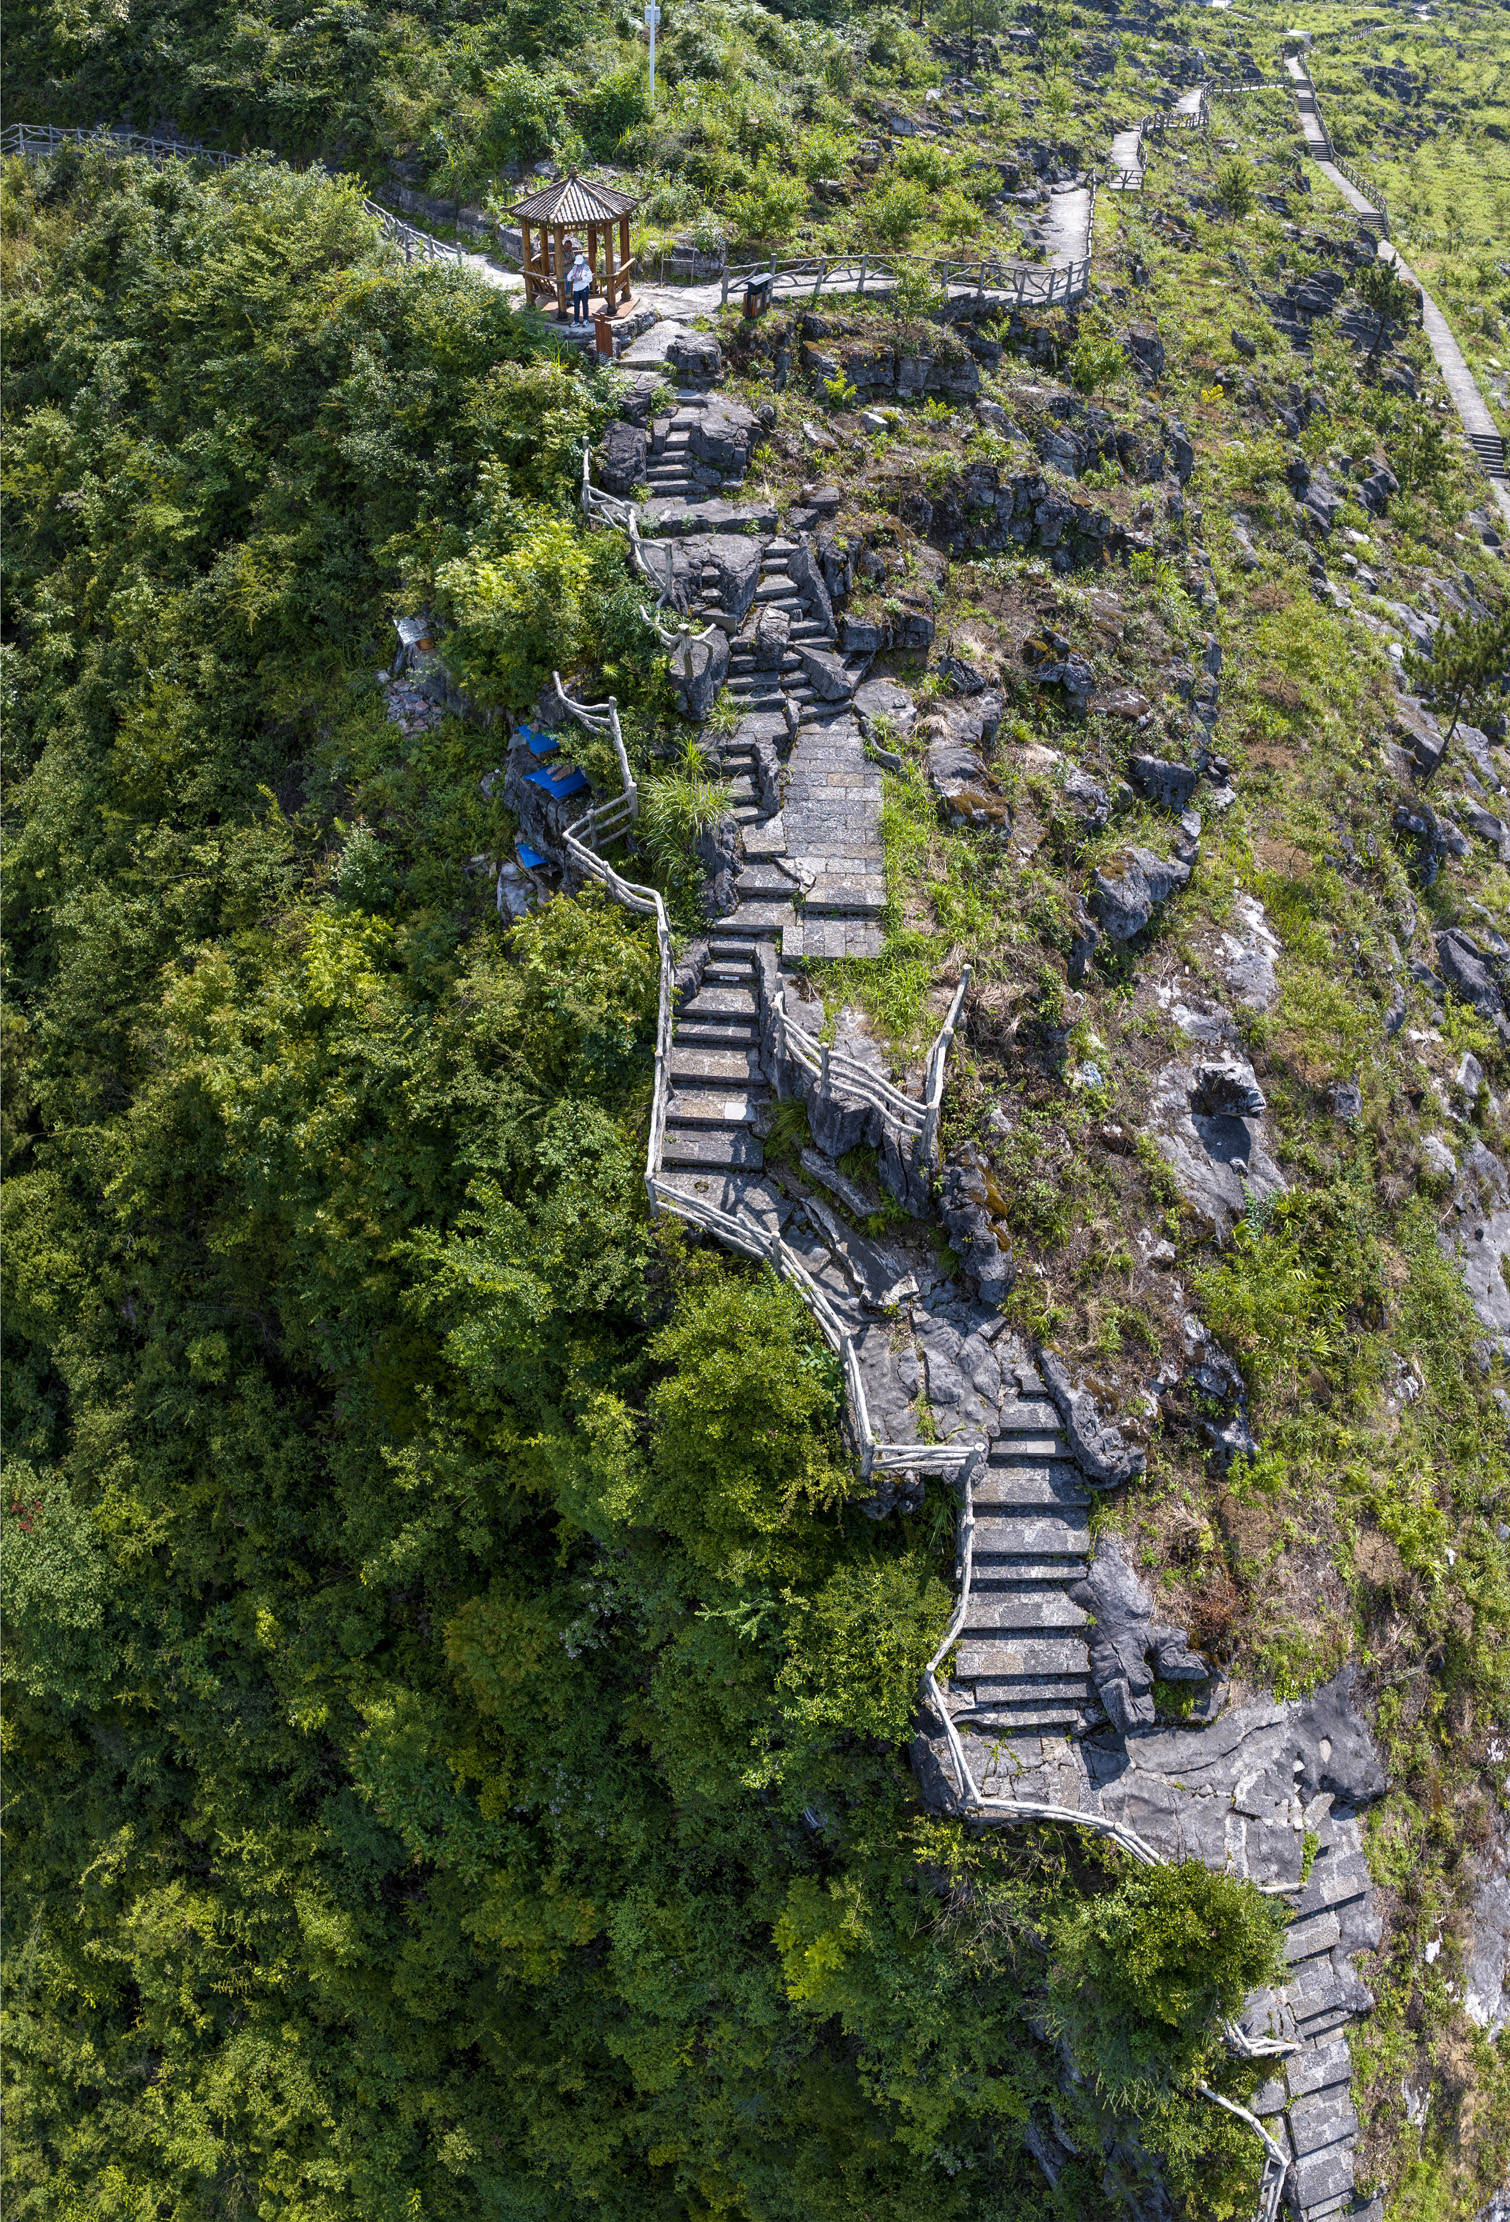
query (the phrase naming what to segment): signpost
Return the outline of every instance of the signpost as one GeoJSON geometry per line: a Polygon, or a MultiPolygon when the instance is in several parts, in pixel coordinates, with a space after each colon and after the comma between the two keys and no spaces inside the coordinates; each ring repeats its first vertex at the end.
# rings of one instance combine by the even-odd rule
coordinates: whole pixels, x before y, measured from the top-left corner
{"type": "Polygon", "coordinates": [[[656,31],[660,18],[661,11],[655,0],[646,0],[644,20],[649,36],[649,98],[653,106],[655,91],[655,61],[656,31]]]}

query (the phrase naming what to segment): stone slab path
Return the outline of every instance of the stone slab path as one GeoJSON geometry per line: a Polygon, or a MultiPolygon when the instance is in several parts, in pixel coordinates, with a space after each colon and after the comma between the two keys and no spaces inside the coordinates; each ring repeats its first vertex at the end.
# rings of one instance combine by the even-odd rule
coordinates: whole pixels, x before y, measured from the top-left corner
{"type": "Polygon", "coordinates": [[[783,931],[783,957],[875,957],[881,953],[883,937],[879,920],[885,897],[880,817],[882,774],[865,756],[862,736],[852,714],[847,712],[801,724],[789,763],[782,816],[788,861],[810,882],[803,916],[783,931]]]}

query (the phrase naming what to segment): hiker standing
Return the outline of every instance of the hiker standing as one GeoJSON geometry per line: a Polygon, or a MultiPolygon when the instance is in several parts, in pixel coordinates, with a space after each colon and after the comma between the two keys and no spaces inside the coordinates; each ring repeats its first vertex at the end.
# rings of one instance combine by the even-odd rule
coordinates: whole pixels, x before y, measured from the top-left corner
{"type": "MultiPolygon", "coordinates": [[[[573,322],[586,323],[588,316],[588,307],[593,278],[592,266],[581,249],[577,248],[575,258],[568,271],[568,288],[573,302],[573,322]]],[[[575,242],[568,242],[569,247],[575,246],[575,242]]]]}

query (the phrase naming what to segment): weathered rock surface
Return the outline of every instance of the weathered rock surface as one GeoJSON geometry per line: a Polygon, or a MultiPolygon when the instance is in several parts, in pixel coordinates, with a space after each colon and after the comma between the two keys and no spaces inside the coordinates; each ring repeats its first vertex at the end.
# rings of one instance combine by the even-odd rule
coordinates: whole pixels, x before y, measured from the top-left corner
{"type": "Polygon", "coordinates": [[[1161,859],[1139,846],[1126,850],[1120,871],[1101,868],[1094,874],[1086,899],[1091,912],[1114,941],[1130,941],[1147,927],[1156,910],[1190,879],[1190,866],[1177,859],[1161,859]]]}
{"type": "Polygon", "coordinates": [[[1150,1132],[1182,1195],[1218,1236],[1225,1236],[1245,1210],[1249,1196],[1262,1197],[1284,1191],[1285,1181],[1267,1146],[1261,1124],[1263,1097],[1250,1068],[1234,1058],[1196,1064],[1173,1060],[1154,1076],[1149,1093],[1150,1132]],[[1237,1105],[1257,1101],[1258,1110],[1206,1108],[1216,1102],[1237,1105]]]}
{"type": "Polygon", "coordinates": [[[1121,1537],[1101,1538],[1088,1576],[1068,1589],[1071,1600],[1091,1615],[1095,1628],[1089,1639],[1090,1670],[1109,1723],[1118,1735],[1156,1725],[1153,1681],[1209,1681],[1212,1669],[1190,1649],[1184,1630],[1155,1622],[1152,1596],[1129,1563],[1121,1537]]]}
{"type": "Polygon", "coordinates": [[[1282,946],[1268,923],[1263,904],[1250,895],[1238,894],[1233,903],[1233,927],[1222,934],[1218,950],[1218,965],[1238,1004],[1250,1010],[1270,1010],[1278,997],[1277,961],[1282,946]]]}
{"type": "Polygon", "coordinates": [[[1477,1138],[1463,1155],[1450,1211],[1437,1239],[1443,1254],[1459,1263],[1476,1315],[1504,1352],[1510,1355],[1510,1287],[1506,1283],[1504,1266],[1510,1255],[1510,1175],[1501,1159],[1477,1138]]]}
{"type": "Polygon", "coordinates": [[[717,339],[711,334],[677,328],[664,341],[664,362],[672,374],[691,379],[710,379],[717,376],[721,365],[721,353],[717,339]]]}
{"type": "Polygon", "coordinates": [[[1127,1444],[1117,1427],[1105,1421],[1089,1391],[1073,1383],[1059,1355],[1047,1347],[1039,1358],[1039,1372],[1062,1419],[1076,1462],[1089,1480],[1098,1487],[1122,1486],[1141,1475],[1146,1465],[1145,1453],[1137,1446],[1127,1444]]]}
{"type": "Polygon", "coordinates": [[[1004,1247],[989,1208],[986,1165],[974,1144],[967,1144],[958,1155],[945,1163],[939,1185],[939,1211],[951,1242],[985,1301],[998,1304],[1012,1286],[1016,1271],[1010,1254],[1004,1247]]]}
{"type": "Polygon", "coordinates": [[[596,451],[594,462],[597,483],[608,493],[626,498],[637,485],[644,484],[646,476],[647,437],[644,429],[634,424],[620,421],[612,423],[607,427],[596,451]]]}
{"type": "Polygon", "coordinates": [[[715,628],[702,638],[687,636],[670,657],[670,675],[682,714],[692,723],[700,725],[706,722],[718,693],[728,674],[731,650],[727,634],[715,628]]]}
{"type": "Polygon", "coordinates": [[[1493,2038],[1510,2023],[1510,1865],[1503,1843],[1496,1843],[1487,1858],[1475,1860],[1480,1872],[1474,1899],[1464,1960],[1463,2005],[1469,2017],[1493,2038]]]}

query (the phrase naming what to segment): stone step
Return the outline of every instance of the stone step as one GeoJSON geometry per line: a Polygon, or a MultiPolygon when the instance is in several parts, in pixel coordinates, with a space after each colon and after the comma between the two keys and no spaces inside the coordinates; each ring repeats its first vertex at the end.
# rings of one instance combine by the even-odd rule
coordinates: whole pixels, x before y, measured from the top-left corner
{"type": "Polygon", "coordinates": [[[974,1532],[974,1550],[977,1564],[983,1555],[1030,1555],[1036,1553],[1055,1556],[1087,1555],[1090,1545],[1088,1512],[1004,1515],[977,1511],[974,1532]]]}
{"type": "Polygon", "coordinates": [[[771,1096],[771,1089],[764,1087],[757,1091],[745,1091],[737,1094],[711,1089],[674,1090],[667,1102],[667,1124],[681,1127],[748,1126],[757,1120],[771,1096]]]}
{"type": "Polygon", "coordinates": [[[1085,1728],[1092,1717],[1086,1708],[1076,1703],[1047,1699],[1032,1699],[1021,1703],[980,1705],[970,1708],[968,1717],[972,1728],[978,1733],[989,1730],[1002,1734],[1073,1734],[1085,1728]]]}
{"type": "Polygon", "coordinates": [[[757,1009],[754,993],[749,987],[704,986],[683,1007],[684,1016],[690,1018],[755,1018],[757,1009]]]}
{"type": "Polygon", "coordinates": [[[758,825],[761,821],[761,814],[759,806],[752,802],[737,803],[731,813],[741,830],[749,826],[758,825]]]}
{"type": "Polygon", "coordinates": [[[1021,1555],[1000,1553],[983,1554],[977,1549],[973,1563],[973,1594],[988,1595],[1009,1585],[1063,1583],[1084,1579],[1088,1571],[1088,1560],[1082,1555],[1057,1557],[1044,1554],[1021,1555]]]}
{"type": "Polygon", "coordinates": [[[991,1464],[976,1480],[972,1495],[977,1514],[986,1511],[1033,1512],[1087,1507],[1091,1501],[1091,1490],[1080,1470],[1066,1460],[1043,1460],[1005,1465],[991,1464]]]}
{"type": "Polygon", "coordinates": [[[744,902],[725,918],[712,923],[709,928],[710,937],[722,940],[725,936],[752,934],[767,936],[780,932],[788,925],[795,922],[795,912],[791,904],[744,902]]]}
{"type": "Polygon", "coordinates": [[[956,1651],[955,1676],[962,1680],[1020,1681],[1037,1677],[1052,1680],[1089,1675],[1085,1639],[1069,1635],[1008,1639],[988,1635],[960,1638],[956,1651]]]}
{"type": "Polygon", "coordinates": [[[690,1047],[674,1041],[667,1060],[672,1082],[684,1084],[699,1082],[711,1085],[730,1084],[741,1086],[762,1079],[759,1056],[754,1049],[731,1050],[690,1047]]]}
{"type": "Polygon", "coordinates": [[[738,874],[735,884],[737,892],[742,896],[758,897],[768,896],[780,899],[790,899],[796,891],[792,879],[774,864],[747,864],[738,874]]]}
{"type": "Polygon", "coordinates": [[[752,960],[745,955],[721,956],[709,959],[704,968],[702,984],[719,985],[750,985],[753,968],[752,960]]]}
{"type": "Polygon", "coordinates": [[[1046,1398],[1024,1398],[1002,1410],[998,1424],[998,1436],[1059,1430],[1062,1424],[1057,1408],[1046,1398]]]}
{"type": "Polygon", "coordinates": [[[759,1030],[753,1021],[735,1020],[696,1020],[678,1019],[676,1023],[676,1039],[685,1045],[732,1050],[754,1050],[758,1048],[759,1030]]]}
{"type": "Polygon", "coordinates": [[[1067,1446],[1062,1433],[1056,1431],[998,1437],[992,1443],[987,1457],[990,1468],[1006,1468],[1018,1463],[1030,1463],[1065,1459],[1067,1446]]]}
{"type": "Polygon", "coordinates": [[[731,960],[736,956],[741,954],[752,961],[759,944],[755,938],[732,938],[720,943],[719,952],[720,956],[727,955],[731,960]]]}
{"type": "Polygon", "coordinates": [[[1070,1631],[1088,1625],[1089,1615],[1069,1600],[1062,1589],[1054,1585],[1024,1583],[986,1592],[972,1591],[961,1641],[972,1632],[1029,1634],[1070,1631]]]}
{"type": "Polygon", "coordinates": [[[814,880],[804,901],[807,915],[843,916],[878,918],[886,907],[884,883],[868,878],[835,879],[821,873],[814,880]]]}
{"type": "Polygon", "coordinates": [[[1095,1688],[1089,1674],[1083,1670],[1063,1674],[996,1676],[975,1675],[970,1678],[960,1678],[950,1685],[951,1692],[957,1687],[977,1705],[1008,1704],[1031,1701],[1070,1703],[1087,1710],[1097,1703],[1095,1688]]]}
{"type": "Polygon", "coordinates": [[[763,605],[771,604],[800,603],[800,594],[786,572],[770,576],[764,576],[758,581],[754,598],[763,605]]]}
{"type": "Polygon", "coordinates": [[[745,1127],[673,1128],[668,1125],[664,1139],[663,1162],[669,1165],[682,1165],[737,1168],[743,1170],[759,1170],[763,1165],[763,1151],[760,1141],[745,1127]]]}

